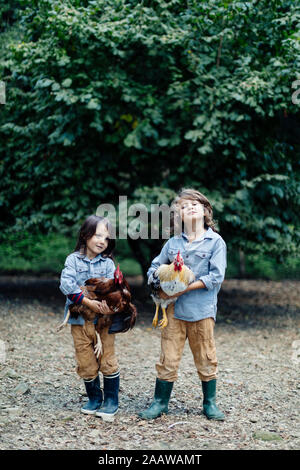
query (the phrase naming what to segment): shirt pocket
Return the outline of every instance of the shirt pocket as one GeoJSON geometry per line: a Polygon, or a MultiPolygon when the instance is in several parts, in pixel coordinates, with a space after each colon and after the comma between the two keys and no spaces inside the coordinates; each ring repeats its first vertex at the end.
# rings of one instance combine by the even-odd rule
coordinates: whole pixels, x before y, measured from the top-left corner
{"type": "Polygon", "coordinates": [[[98,278],[102,277],[106,277],[107,273],[105,268],[95,268],[94,273],[94,277],[98,278]]]}
{"type": "Polygon", "coordinates": [[[212,255],[211,251],[198,250],[194,252],[193,267],[195,269],[192,269],[193,271],[196,276],[207,275],[209,272],[209,261],[212,255]]]}
{"type": "Polygon", "coordinates": [[[86,280],[90,278],[89,270],[87,266],[78,266],[77,270],[78,276],[78,282],[80,286],[83,285],[86,280]]]}
{"type": "Polygon", "coordinates": [[[178,249],[170,248],[168,250],[168,256],[170,263],[172,263],[177,255],[178,253],[178,249]]]}

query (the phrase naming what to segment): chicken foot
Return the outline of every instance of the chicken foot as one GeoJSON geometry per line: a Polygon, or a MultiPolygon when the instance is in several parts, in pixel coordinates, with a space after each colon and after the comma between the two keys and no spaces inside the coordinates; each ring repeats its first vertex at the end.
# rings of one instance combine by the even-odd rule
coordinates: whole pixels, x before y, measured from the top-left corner
{"type": "Polygon", "coordinates": [[[165,328],[168,324],[168,320],[166,312],[166,310],[163,306],[162,308],[163,316],[162,320],[160,320],[159,325],[160,329],[161,329],[165,328]]]}
{"type": "Polygon", "coordinates": [[[156,329],[158,322],[158,317],[159,305],[160,304],[156,303],[156,308],[154,317],[152,323],[153,327],[155,327],[156,329]]]}
{"type": "Polygon", "coordinates": [[[58,326],[56,331],[58,332],[60,331],[66,326],[70,316],[70,311],[69,308],[66,316],[66,317],[63,322],[64,323],[62,323],[58,326]]]}
{"type": "Polygon", "coordinates": [[[167,315],[166,313],[166,309],[163,307],[162,306],[163,317],[158,323],[158,318],[159,304],[156,304],[156,309],[155,314],[153,319],[152,324],[156,329],[157,325],[162,329],[166,327],[168,323],[167,315]]]}
{"type": "Polygon", "coordinates": [[[98,359],[100,354],[101,354],[103,350],[102,348],[102,344],[100,336],[98,332],[96,331],[95,330],[97,341],[96,345],[94,347],[94,351],[97,358],[98,359]]]}

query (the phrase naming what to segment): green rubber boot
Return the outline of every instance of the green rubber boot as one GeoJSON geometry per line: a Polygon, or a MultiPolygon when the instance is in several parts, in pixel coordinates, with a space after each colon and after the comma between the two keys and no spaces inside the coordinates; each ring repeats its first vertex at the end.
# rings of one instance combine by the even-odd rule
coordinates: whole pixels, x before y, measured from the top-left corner
{"type": "Polygon", "coordinates": [[[225,416],[219,409],[216,404],[216,378],[207,382],[202,381],[203,398],[203,411],[205,416],[209,419],[220,420],[224,420],[225,416]]]}
{"type": "Polygon", "coordinates": [[[143,419],[154,419],[160,416],[164,413],[167,414],[168,412],[168,405],[173,386],[173,382],[165,381],[157,378],[156,381],[155,392],[153,401],[149,408],[142,412],[137,415],[143,419]]]}

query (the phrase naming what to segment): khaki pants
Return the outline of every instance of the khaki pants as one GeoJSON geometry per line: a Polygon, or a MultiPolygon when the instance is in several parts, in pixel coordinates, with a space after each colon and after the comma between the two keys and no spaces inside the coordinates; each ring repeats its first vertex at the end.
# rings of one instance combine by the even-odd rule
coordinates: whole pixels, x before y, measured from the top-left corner
{"type": "Polygon", "coordinates": [[[198,375],[201,381],[209,381],[217,378],[217,361],[214,337],[214,328],[215,322],[213,318],[208,318],[194,322],[190,322],[174,318],[174,304],[170,304],[167,309],[168,325],[162,330],[161,337],[161,350],[160,359],[156,366],[159,379],[171,382],[177,381],[178,375],[178,368],[182,355],[186,339],[188,338],[198,375]]]}
{"type": "Polygon", "coordinates": [[[95,326],[93,322],[86,321],[84,325],[71,325],[71,331],[74,343],[77,366],[77,372],[80,377],[86,380],[95,378],[98,374],[99,370],[105,375],[110,375],[118,371],[119,367],[115,352],[114,344],[115,338],[115,334],[108,334],[109,327],[107,327],[101,331],[100,336],[103,350],[98,360],[94,352],[94,346],[96,342],[95,326]]]}

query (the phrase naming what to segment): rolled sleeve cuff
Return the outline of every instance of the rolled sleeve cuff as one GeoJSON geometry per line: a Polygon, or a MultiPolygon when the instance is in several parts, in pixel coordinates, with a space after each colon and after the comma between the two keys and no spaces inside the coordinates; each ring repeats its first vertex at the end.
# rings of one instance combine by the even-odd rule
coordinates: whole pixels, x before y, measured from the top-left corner
{"type": "Polygon", "coordinates": [[[73,303],[77,304],[81,304],[83,300],[84,296],[84,295],[81,291],[80,293],[74,294],[70,294],[68,295],[68,299],[73,303]]]}
{"type": "Polygon", "coordinates": [[[213,290],[216,284],[217,283],[213,283],[213,282],[209,276],[203,276],[198,279],[201,280],[204,284],[207,290],[213,290]]]}
{"type": "Polygon", "coordinates": [[[213,289],[213,285],[211,281],[207,278],[209,276],[201,276],[203,277],[199,277],[199,281],[202,281],[205,286],[206,291],[207,290],[211,290],[213,289]]]}
{"type": "Polygon", "coordinates": [[[150,270],[150,268],[147,273],[148,279],[148,284],[150,284],[153,280],[153,274],[155,271],[155,269],[150,270]]]}

